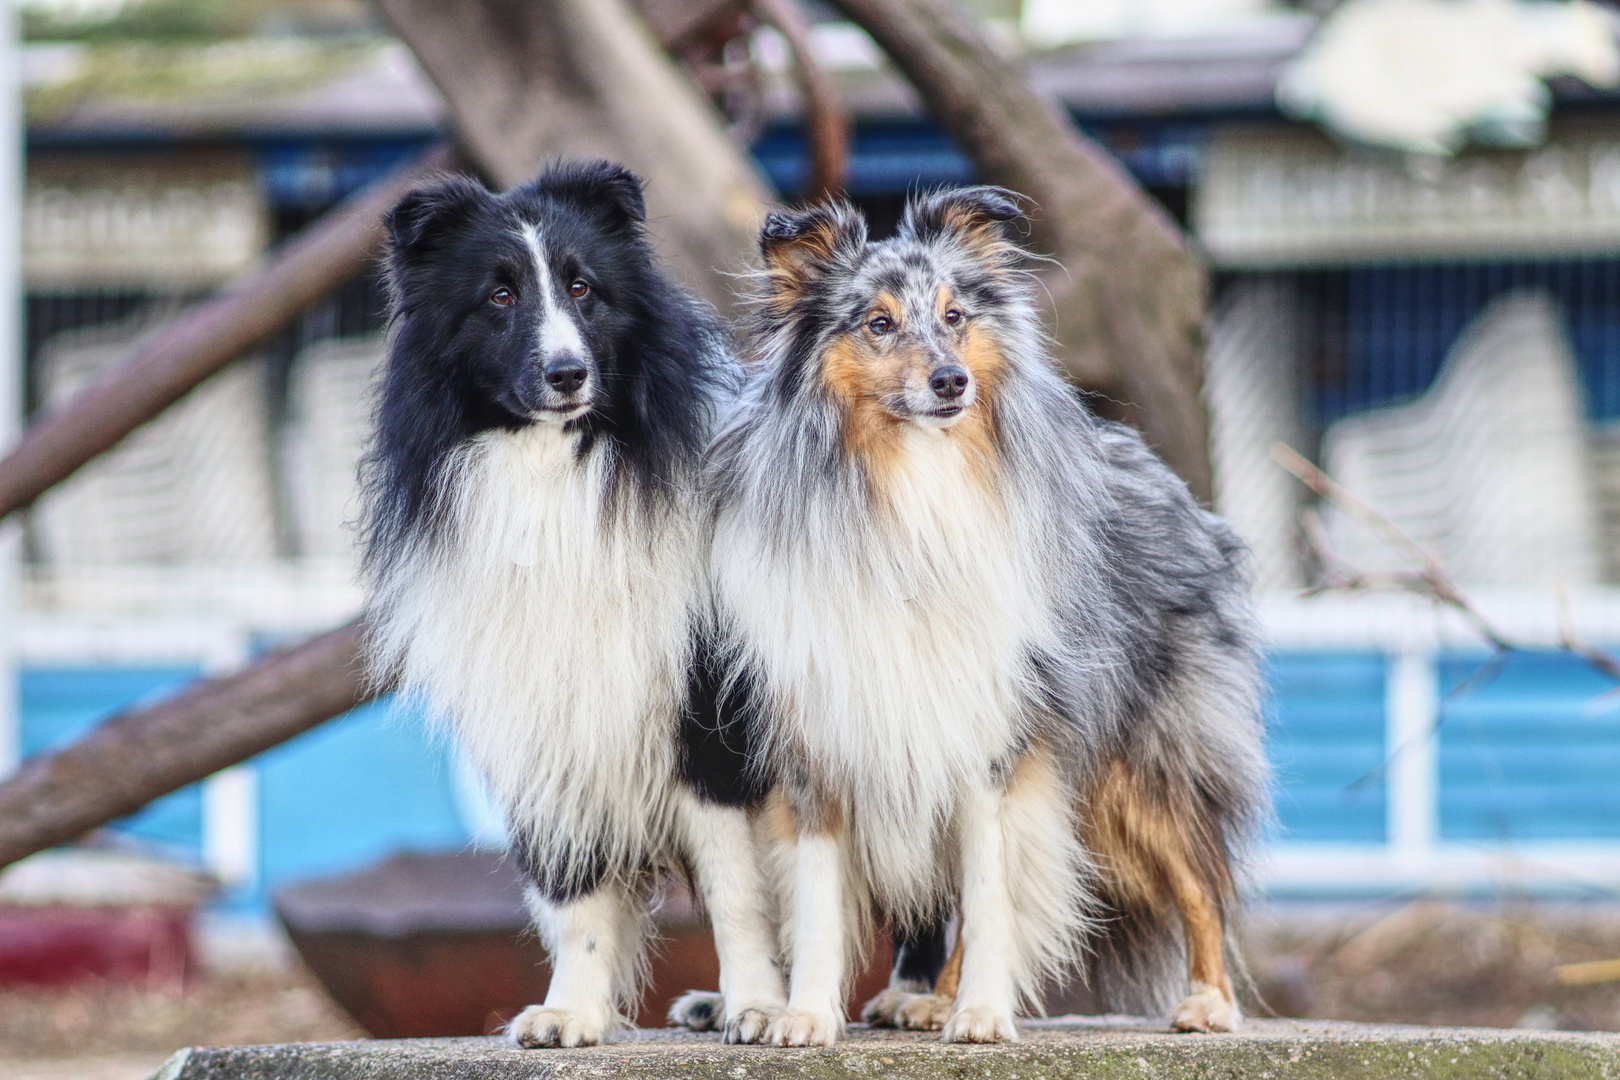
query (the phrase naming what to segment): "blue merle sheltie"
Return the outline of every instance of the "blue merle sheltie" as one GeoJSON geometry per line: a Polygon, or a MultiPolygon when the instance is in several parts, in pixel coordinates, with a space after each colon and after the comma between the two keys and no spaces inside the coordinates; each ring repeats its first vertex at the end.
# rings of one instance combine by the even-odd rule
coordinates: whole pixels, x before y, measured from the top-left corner
{"type": "Polygon", "coordinates": [[[759,786],[745,771],[747,749],[726,742],[708,717],[713,680],[694,629],[707,558],[697,484],[703,449],[740,380],[729,337],[711,311],[675,286],[656,266],[645,232],[643,193],[635,176],[608,162],[554,164],[534,181],[499,196],[469,178],[449,178],[408,195],[387,219],[392,336],[366,472],[370,655],[374,671],[426,705],[478,766],[505,813],[535,921],[554,966],[547,997],[512,1020],[508,1035],[523,1046],[596,1044],[621,1023],[640,979],[650,883],[661,871],[689,872],[715,925],[727,1040],[756,1042],[786,998],[746,808],[759,786]]]}
{"type": "Polygon", "coordinates": [[[751,380],[712,448],[712,570],[731,712],[757,728],[774,784],[759,812],[770,880],[785,883],[780,910],[792,980],[787,1010],[770,1024],[767,1041],[788,1045],[833,1043],[843,1027],[843,992],[874,910],[886,913],[908,939],[954,909],[961,920],[948,991],[909,995],[904,950],[891,989],[867,1007],[870,1020],[941,1028],[949,1041],[1013,1039],[1015,1010],[1037,1004],[1044,982],[1078,961],[1107,1007],[1168,1014],[1177,1030],[1231,1031],[1241,1020],[1224,954],[1241,855],[1268,808],[1256,666],[1241,544],[1126,427],[1097,419],[1060,377],[1039,328],[1025,254],[1006,233],[1020,212],[1015,195],[979,187],[912,199],[893,239],[871,243],[863,217],[843,204],[770,215],[760,238],[766,269],[747,351],[751,380]]]}

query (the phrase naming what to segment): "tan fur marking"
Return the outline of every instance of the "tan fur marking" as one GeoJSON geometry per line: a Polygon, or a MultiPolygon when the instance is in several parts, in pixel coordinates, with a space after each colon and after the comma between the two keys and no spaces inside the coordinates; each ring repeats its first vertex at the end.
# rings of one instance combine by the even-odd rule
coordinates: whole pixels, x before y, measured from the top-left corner
{"type": "Polygon", "coordinates": [[[1022,753],[1007,784],[1005,798],[1009,801],[1016,801],[1033,795],[1038,798],[1043,795],[1055,801],[1058,784],[1058,772],[1051,752],[1044,741],[1034,741],[1022,753]]]}
{"type": "Polygon", "coordinates": [[[790,306],[802,292],[812,276],[812,268],[831,261],[836,250],[837,230],[835,223],[829,220],[818,223],[816,227],[794,240],[769,241],[764,247],[765,273],[768,283],[769,302],[776,307],[790,306]]]}
{"type": "Polygon", "coordinates": [[[934,994],[954,999],[958,991],[961,972],[963,952],[963,936],[959,926],[952,949],[935,982],[934,994]]]}
{"type": "Polygon", "coordinates": [[[1191,979],[1222,989],[1230,1000],[1232,992],[1224,961],[1221,901],[1231,895],[1232,883],[1224,855],[1205,829],[1198,826],[1192,815],[1173,806],[1162,792],[1117,760],[1110,763],[1087,796],[1081,829],[1083,840],[1096,859],[1105,882],[1119,901],[1161,911],[1173,904],[1183,922],[1191,979]]]}
{"type": "Polygon", "coordinates": [[[771,845],[789,849],[797,842],[798,828],[792,809],[783,789],[777,786],[768,794],[760,812],[761,826],[771,845]]]}
{"type": "Polygon", "coordinates": [[[799,836],[810,835],[828,836],[841,834],[845,828],[845,811],[840,802],[834,798],[823,795],[806,795],[801,803],[790,799],[785,788],[777,787],[768,794],[760,813],[765,834],[772,843],[793,845],[799,836]]]}
{"type": "Polygon", "coordinates": [[[946,209],[942,218],[943,227],[957,235],[961,243],[993,270],[1000,270],[1007,262],[1010,254],[1016,256],[1016,247],[1004,237],[1000,223],[981,215],[969,207],[956,205],[946,209]]]}
{"type": "Polygon", "coordinates": [[[1230,1000],[1233,995],[1232,986],[1224,965],[1224,933],[1219,906],[1203,881],[1194,873],[1190,864],[1184,859],[1172,858],[1166,861],[1165,870],[1169,885],[1181,914],[1188,951],[1190,980],[1222,989],[1230,1000]]]}
{"type": "Polygon", "coordinates": [[[846,453],[860,461],[870,474],[886,475],[894,466],[899,442],[901,421],[883,409],[881,395],[899,386],[898,377],[884,378],[884,358],[858,332],[836,338],[824,356],[822,371],[828,389],[844,408],[843,442],[846,453]]]}
{"type": "Polygon", "coordinates": [[[980,480],[993,489],[998,473],[994,408],[997,387],[1005,373],[1007,362],[991,336],[978,325],[969,323],[958,357],[973,377],[976,385],[974,403],[947,433],[962,442],[976,465],[980,480]]]}
{"type": "MultiPolygon", "coordinates": [[[[836,338],[823,358],[822,372],[829,390],[845,407],[843,439],[846,452],[862,462],[870,477],[879,482],[895,465],[902,422],[881,405],[884,396],[900,392],[910,369],[922,363],[914,350],[901,348],[882,349],[862,329],[836,338]]],[[[901,305],[895,296],[884,290],[876,295],[863,320],[864,324],[881,315],[899,326],[901,305]]]]}
{"type": "MultiPolygon", "coordinates": [[[[835,337],[822,358],[822,377],[830,393],[844,408],[843,440],[846,453],[861,461],[870,480],[879,487],[897,466],[902,423],[882,405],[883,397],[901,392],[909,376],[925,380],[927,361],[919,349],[901,346],[884,349],[873,343],[863,330],[835,337]]],[[[994,396],[1008,363],[990,335],[979,326],[969,324],[955,358],[973,375],[976,385],[974,403],[946,435],[961,442],[968,451],[978,481],[993,490],[997,480],[994,396]]],[[[876,296],[865,321],[882,314],[898,322],[899,301],[885,291],[876,296]]],[[[936,297],[939,317],[955,302],[948,288],[941,285],[936,297]]]]}

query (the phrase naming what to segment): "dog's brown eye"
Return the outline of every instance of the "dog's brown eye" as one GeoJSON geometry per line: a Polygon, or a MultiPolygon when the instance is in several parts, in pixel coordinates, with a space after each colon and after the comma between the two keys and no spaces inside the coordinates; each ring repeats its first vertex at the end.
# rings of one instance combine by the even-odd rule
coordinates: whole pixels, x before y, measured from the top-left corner
{"type": "Polygon", "coordinates": [[[515,302],[515,296],[511,290],[504,287],[496,289],[490,296],[490,301],[497,306],[509,306],[515,302]]]}
{"type": "Polygon", "coordinates": [[[575,279],[571,284],[568,291],[571,297],[577,299],[582,298],[588,294],[590,290],[589,284],[582,279],[575,279]]]}
{"type": "Polygon", "coordinates": [[[879,316],[869,321],[868,327],[874,335],[884,335],[889,333],[893,328],[893,323],[887,316],[879,316]]]}
{"type": "Polygon", "coordinates": [[[947,310],[943,316],[946,323],[954,326],[963,320],[963,313],[957,309],[953,308],[947,310]]]}

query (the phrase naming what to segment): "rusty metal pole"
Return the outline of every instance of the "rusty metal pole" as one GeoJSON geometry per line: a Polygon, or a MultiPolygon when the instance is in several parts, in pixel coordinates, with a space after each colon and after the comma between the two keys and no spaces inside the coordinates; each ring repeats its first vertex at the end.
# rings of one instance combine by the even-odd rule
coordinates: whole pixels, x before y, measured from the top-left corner
{"type": "Polygon", "coordinates": [[[753,7],[760,17],[778,31],[789,46],[802,101],[803,119],[811,166],[808,181],[799,198],[807,204],[821,201],[842,193],[847,172],[849,117],[842,99],[830,75],[814,55],[811,45],[811,25],[795,0],[753,0],[753,7]]]}
{"type": "Polygon", "coordinates": [[[442,144],[406,167],[356,193],[220,293],[201,302],[131,347],[125,357],[64,405],[29,424],[16,446],[0,462],[0,518],[32,504],[37,498],[187,394],[201,382],[280,329],[316,300],[361,273],[383,246],[382,216],[426,175],[449,167],[454,153],[442,144]]]}

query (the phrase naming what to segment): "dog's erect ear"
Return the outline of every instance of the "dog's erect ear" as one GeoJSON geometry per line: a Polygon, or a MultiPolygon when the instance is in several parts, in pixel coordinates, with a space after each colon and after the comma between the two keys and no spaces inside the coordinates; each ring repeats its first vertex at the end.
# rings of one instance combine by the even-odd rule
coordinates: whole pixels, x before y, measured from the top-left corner
{"type": "Polygon", "coordinates": [[[987,250],[1007,243],[1002,224],[1024,217],[1017,194],[999,187],[979,186],[939,191],[915,198],[906,205],[898,230],[900,235],[924,241],[941,236],[954,236],[975,249],[987,250]]]}
{"type": "Polygon", "coordinates": [[[389,234],[391,247],[398,251],[418,249],[431,245],[451,228],[465,221],[473,210],[489,197],[488,191],[477,181],[465,176],[452,176],[431,185],[416,189],[405,196],[386,216],[385,224],[389,234]]]}
{"type": "Polygon", "coordinates": [[[807,286],[841,265],[850,263],[859,256],[867,241],[867,226],[863,216],[847,204],[839,202],[814,207],[801,211],[773,211],[767,214],[760,235],[760,246],[773,298],[789,298],[799,295],[807,286]]]}
{"type": "Polygon", "coordinates": [[[537,182],[538,190],[569,200],[589,210],[603,209],[619,224],[627,225],[644,223],[646,215],[643,184],[640,178],[621,165],[605,160],[588,160],[559,163],[547,169],[537,182]]]}

